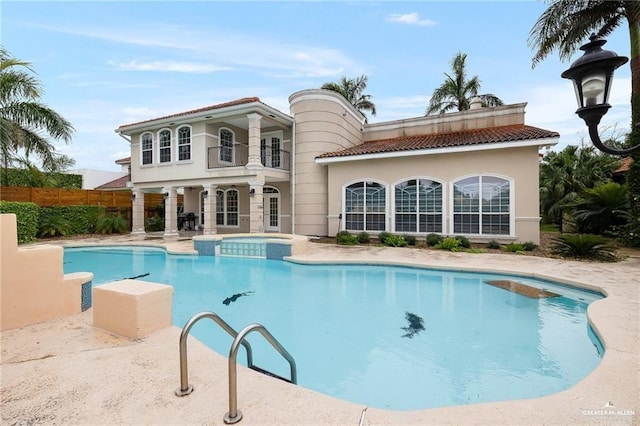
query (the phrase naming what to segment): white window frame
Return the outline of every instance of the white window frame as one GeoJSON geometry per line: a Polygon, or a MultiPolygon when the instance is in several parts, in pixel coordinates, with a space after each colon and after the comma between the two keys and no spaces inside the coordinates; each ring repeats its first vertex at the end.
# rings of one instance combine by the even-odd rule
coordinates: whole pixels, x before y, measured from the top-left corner
{"type": "Polygon", "coordinates": [[[219,148],[218,157],[219,162],[224,163],[233,164],[235,157],[235,150],[236,136],[234,131],[226,127],[221,127],[218,131],[218,144],[219,148]],[[223,131],[228,131],[231,135],[231,146],[229,147],[223,144],[223,140],[222,135],[223,131]],[[230,153],[230,160],[223,159],[223,148],[230,148],[231,152],[230,153]]]}
{"type": "Polygon", "coordinates": [[[341,230],[345,230],[353,232],[372,232],[376,233],[380,232],[384,232],[390,229],[389,224],[389,185],[385,182],[381,180],[373,178],[363,178],[361,179],[357,179],[344,184],[342,188],[342,218],[340,226],[341,230]],[[349,229],[346,227],[347,223],[346,195],[346,191],[349,186],[363,182],[366,184],[370,182],[381,185],[385,189],[384,215],[384,229],[378,230],[373,230],[367,229],[367,222],[366,191],[365,189],[364,209],[364,213],[348,213],[351,214],[363,214],[363,230],[349,229]]]}
{"type": "Polygon", "coordinates": [[[149,166],[153,164],[154,156],[154,138],[152,132],[145,132],[140,135],[140,166],[149,166]],[[144,149],[144,136],[149,135],[151,144],[150,148],[144,149]],[[144,152],[150,152],[151,156],[151,161],[148,163],[144,163],[144,152]]]}
{"type": "MultiPolygon", "coordinates": [[[[446,202],[447,197],[446,190],[447,186],[445,181],[433,177],[425,176],[411,176],[409,177],[400,179],[392,184],[390,192],[392,192],[391,197],[391,227],[394,232],[399,232],[411,234],[416,234],[443,233],[446,228],[447,217],[446,202]],[[440,184],[442,193],[441,202],[441,228],[437,231],[398,231],[396,228],[396,216],[397,212],[396,199],[396,186],[402,183],[411,180],[415,180],[419,182],[421,180],[428,180],[440,184]]],[[[419,192],[416,201],[416,211],[412,213],[416,214],[416,228],[419,229],[420,213],[419,209],[420,197],[419,199],[419,192]]]]}
{"type": "Polygon", "coordinates": [[[498,238],[515,237],[515,182],[513,178],[504,175],[488,173],[478,173],[462,176],[454,179],[450,182],[449,189],[449,217],[450,219],[449,232],[452,235],[479,236],[487,238],[498,238]],[[483,214],[482,209],[482,177],[489,177],[501,179],[505,181],[509,184],[509,234],[486,234],[482,232],[482,218],[483,214]],[[455,185],[459,182],[469,178],[479,178],[479,197],[480,201],[477,213],[472,213],[478,215],[478,227],[479,233],[455,233],[455,218],[454,205],[455,185]]]}
{"type": "Polygon", "coordinates": [[[240,208],[240,194],[237,188],[230,188],[225,190],[221,189],[216,189],[216,223],[217,227],[232,228],[239,228],[240,226],[239,212],[240,208]],[[235,191],[237,198],[236,211],[229,210],[229,199],[228,194],[235,191]],[[235,224],[229,224],[230,220],[228,219],[235,213],[235,224]],[[218,223],[218,214],[222,214],[223,219],[222,223],[218,223]],[[222,203],[218,202],[218,194],[222,192],[222,203]]]}
{"type": "Polygon", "coordinates": [[[177,149],[177,153],[176,157],[178,162],[187,162],[192,160],[192,127],[189,125],[181,125],[176,129],[177,149]],[[187,143],[182,143],[183,141],[181,137],[181,129],[188,129],[189,132],[188,141],[187,143]],[[187,146],[189,153],[188,158],[180,159],[181,153],[181,148],[187,146]]]}
{"type": "Polygon", "coordinates": [[[157,134],[158,144],[157,142],[158,152],[158,164],[171,164],[173,156],[172,158],[173,151],[172,153],[173,135],[171,129],[167,128],[163,128],[158,130],[157,134]],[[164,132],[168,132],[169,136],[169,146],[162,146],[162,139],[161,134],[164,132]],[[170,150],[169,151],[169,160],[166,161],[162,161],[162,151],[166,149],[170,150]]]}

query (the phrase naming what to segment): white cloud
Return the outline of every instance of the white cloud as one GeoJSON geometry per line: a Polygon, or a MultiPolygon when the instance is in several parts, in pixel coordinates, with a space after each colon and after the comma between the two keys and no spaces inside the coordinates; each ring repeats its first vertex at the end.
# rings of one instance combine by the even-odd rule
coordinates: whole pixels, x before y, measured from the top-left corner
{"type": "Polygon", "coordinates": [[[418,12],[415,12],[404,14],[391,14],[385,19],[389,22],[397,23],[409,25],[428,26],[433,26],[438,24],[434,21],[429,19],[422,19],[418,12]]]}
{"type": "Polygon", "coordinates": [[[154,61],[148,62],[131,61],[126,63],[115,63],[111,62],[110,64],[116,66],[118,69],[126,71],[140,71],[163,72],[201,73],[209,73],[229,70],[232,68],[207,64],[202,64],[186,62],[154,61]]]}

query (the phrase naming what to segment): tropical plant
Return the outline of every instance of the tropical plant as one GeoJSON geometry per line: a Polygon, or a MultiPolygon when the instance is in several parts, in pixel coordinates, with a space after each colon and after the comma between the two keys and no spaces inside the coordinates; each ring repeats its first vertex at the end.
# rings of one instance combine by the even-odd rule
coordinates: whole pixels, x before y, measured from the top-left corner
{"type": "Polygon", "coordinates": [[[397,235],[389,235],[385,240],[384,244],[388,246],[395,247],[404,247],[408,245],[407,241],[405,240],[403,236],[397,235]]]}
{"type": "Polygon", "coordinates": [[[492,249],[500,249],[501,247],[501,245],[497,240],[493,239],[487,243],[487,248],[492,249]]]}
{"type": "Polygon", "coordinates": [[[460,247],[468,249],[469,248],[471,248],[471,244],[468,238],[464,236],[456,236],[456,238],[460,243],[460,247]]]}
{"type": "Polygon", "coordinates": [[[370,241],[370,237],[369,233],[363,231],[357,234],[357,239],[359,243],[364,244],[368,244],[370,241]]]}
{"type": "Polygon", "coordinates": [[[411,246],[415,246],[416,244],[416,238],[414,235],[404,234],[402,236],[407,243],[407,244],[411,246]]]}
{"type": "Polygon", "coordinates": [[[336,234],[336,240],[338,244],[343,245],[354,245],[358,243],[358,240],[356,236],[351,234],[347,231],[341,231],[336,234]]]}
{"type": "Polygon", "coordinates": [[[456,109],[459,111],[468,110],[470,107],[470,102],[473,97],[479,97],[483,105],[491,107],[503,105],[503,101],[493,94],[486,94],[478,95],[481,86],[481,82],[477,76],[467,79],[465,64],[467,56],[465,53],[458,52],[451,61],[452,74],[445,73],[446,78],[444,83],[433,91],[430,101],[426,111],[426,115],[444,113],[456,109]]]}
{"type": "Polygon", "coordinates": [[[508,252],[517,253],[522,253],[526,250],[523,244],[514,242],[510,242],[504,246],[504,250],[508,252]]]}
{"type": "Polygon", "coordinates": [[[527,242],[523,243],[523,247],[525,251],[531,251],[535,250],[538,246],[538,245],[531,241],[525,241],[527,242]]]}
{"type": "Polygon", "coordinates": [[[598,154],[593,147],[586,147],[580,148],[574,145],[570,145],[560,152],[550,152],[544,156],[540,165],[540,205],[542,217],[545,222],[558,224],[562,233],[565,211],[577,198],[580,193],[588,189],[608,181],[616,165],[616,158],[606,154],[598,154]]]}
{"type": "Polygon", "coordinates": [[[40,220],[39,224],[38,237],[44,238],[48,237],[65,236],[71,234],[71,229],[70,225],[67,220],[62,217],[58,216],[49,216],[40,220]]]}
{"type": "Polygon", "coordinates": [[[446,237],[439,243],[434,246],[435,247],[433,248],[446,250],[454,252],[460,251],[460,242],[461,241],[456,238],[452,237],[446,237]]]}
{"type": "Polygon", "coordinates": [[[148,218],[145,223],[145,230],[148,232],[153,232],[160,231],[164,230],[165,226],[165,221],[163,217],[159,216],[155,216],[148,218]]]}
{"type": "MultiPolygon", "coordinates": [[[[627,146],[634,146],[640,144],[640,104],[640,34],[640,2],[620,0],[548,0],[549,6],[537,20],[530,32],[528,43],[536,51],[531,61],[534,67],[551,53],[557,50],[562,60],[568,60],[586,40],[592,32],[601,37],[606,37],[626,22],[628,26],[630,46],[631,90],[631,131],[627,137],[627,146]]],[[[632,155],[633,161],[625,178],[630,188],[628,193],[630,214],[626,230],[625,239],[629,245],[640,246],[640,151],[632,155]]]]}
{"type": "Polygon", "coordinates": [[[385,244],[386,244],[386,239],[392,235],[388,232],[384,231],[378,234],[377,237],[380,243],[385,244]]]}
{"type": "Polygon", "coordinates": [[[369,111],[374,117],[376,114],[376,109],[375,105],[371,100],[371,95],[367,95],[363,94],[367,86],[368,81],[368,77],[364,74],[359,77],[353,78],[341,77],[338,82],[330,82],[324,83],[321,87],[321,89],[329,90],[340,94],[353,106],[359,111],[364,114],[363,111],[369,111]]]}
{"type": "Polygon", "coordinates": [[[105,214],[99,218],[97,224],[96,231],[101,234],[110,234],[117,233],[121,234],[126,232],[127,224],[126,220],[122,216],[118,216],[114,214],[105,214]]]}
{"type": "Polygon", "coordinates": [[[442,242],[444,237],[442,235],[434,233],[427,234],[426,241],[426,242],[429,246],[433,247],[441,243],[442,242]]]}
{"type": "Polygon", "coordinates": [[[574,210],[574,218],[576,222],[577,230],[582,233],[589,233],[601,235],[615,227],[625,224],[627,219],[629,203],[627,186],[613,182],[609,182],[591,189],[585,190],[575,202],[571,206],[574,210]]]}
{"type": "Polygon", "coordinates": [[[585,234],[563,234],[554,238],[551,247],[551,253],[564,257],[610,261],[616,260],[614,247],[610,246],[605,238],[597,235],[585,234]]]}
{"type": "Polygon", "coordinates": [[[67,164],[68,156],[61,162],[61,157],[52,143],[49,139],[69,143],[74,129],[71,124],[55,111],[40,102],[42,94],[41,84],[35,76],[29,62],[24,62],[10,56],[4,48],[0,46],[0,163],[4,170],[2,181],[5,185],[8,181],[8,168],[17,161],[22,154],[28,160],[31,154],[37,156],[41,161],[43,169],[47,171],[59,171],[61,165],[67,164]]]}

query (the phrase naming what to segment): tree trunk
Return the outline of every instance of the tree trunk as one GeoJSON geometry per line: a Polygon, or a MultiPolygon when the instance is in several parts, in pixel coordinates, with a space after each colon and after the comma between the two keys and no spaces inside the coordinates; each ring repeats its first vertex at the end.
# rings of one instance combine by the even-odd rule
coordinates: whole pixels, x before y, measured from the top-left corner
{"type": "MultiPolygon", "coordinates": [[[[631,132],[627,140],[628,146],[640,145],[640,128],[636,127],[640,122],[640,2],[633,0],[624,3],[629,25],[630,45],[632,90],[631,95],[631,132]]],[[[633,160],[627,173],[626,179],[629,189],[628,193],[629,197],[629,213],[625,236],[626,241],[629,245],[636,246],[640,246],[640,152],[637,152],[632,155],[633,160]]]]}

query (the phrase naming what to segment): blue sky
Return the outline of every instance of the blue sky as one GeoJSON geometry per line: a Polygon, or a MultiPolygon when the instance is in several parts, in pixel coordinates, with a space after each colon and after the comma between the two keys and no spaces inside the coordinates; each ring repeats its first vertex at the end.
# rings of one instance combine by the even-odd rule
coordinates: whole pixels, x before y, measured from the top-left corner
{"type": "MultiPolygon", "coordinates": [[[[129,155],[129,145],[113,131],[120,125],[245,97],[258,96],[264,102],[288,114],[288,96],[298,90],[320,87],[325,82],[366,74],[370,80],[366,92],[371,95],[379,113],[368,121],[375,122],[422,116],[434,89],[444,81],[444,73],[450,71],[450,61],[458,51],[467,54],[468,75],[480,77],[483,93],[494,93],[506,103],[527,102],[526,123],[561,133],[559,148],[588,138],[584,122],[575,115],[576,104],[571,83],[559,76],[571,64],[560,62],[556,53],[532,70],[531,63],[532,51],[527,44],[529,31],[546,6],[542,1],[378,1],[358,2],[316,1],[255,2],[233,1],[36,2],[0,0],[1,43],[14,57],[31,62],[45,89],[43,101],[73,123],[76,130],[72,144],[59,149],[76,160],[76,167],[119,171],[115,160],[129,155]]],[[[613,106],[600,126],[616,134],[628,130],[630,119],[630,72],[627,64],[617,71],[610,102],[613,106]]],[[[629,57],[628,29],[622,26],[613,34],[605,48],[629,57]]]]}

